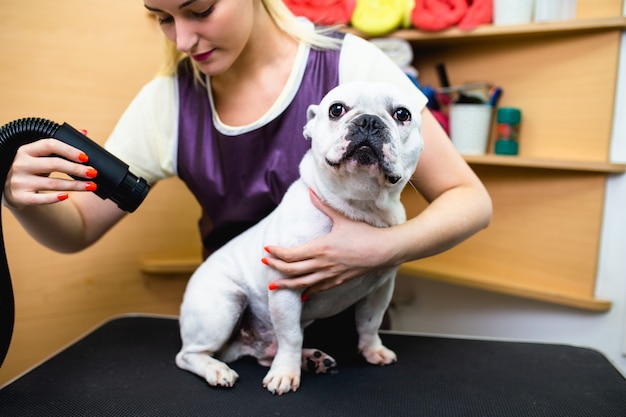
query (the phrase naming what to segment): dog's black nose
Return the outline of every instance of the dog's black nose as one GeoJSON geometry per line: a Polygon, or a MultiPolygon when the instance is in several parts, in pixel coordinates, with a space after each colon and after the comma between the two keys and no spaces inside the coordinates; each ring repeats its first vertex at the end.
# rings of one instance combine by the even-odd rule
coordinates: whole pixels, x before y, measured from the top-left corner
{"type": "Polygon", "coordinates": [[[379,117],[371,115],[363,115],[355,120],[355,124],[362,130],[362,133],[367,134],[375,135],[379,133],[379,132],[384,126],[379,117]]]}

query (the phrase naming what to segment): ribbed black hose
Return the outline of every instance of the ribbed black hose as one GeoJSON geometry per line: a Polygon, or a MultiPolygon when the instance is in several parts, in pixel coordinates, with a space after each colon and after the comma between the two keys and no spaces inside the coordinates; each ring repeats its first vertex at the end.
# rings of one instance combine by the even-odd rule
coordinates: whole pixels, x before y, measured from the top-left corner
{"type": "MultiPolygon", "coordinates": [[[[93,193],[103,199],[109,199],[118,205],[121,210],[132,212],[143,202],[150,188],[146,180],[136,176],[129,171],[128,165],[107,151],[89,138],[66,123],[62,125],[40,118],[25,118],[11,122],[0,128],[0,185],[3,190],[9,171],[19,147],[28,143],[45,138],[55,138],[84,152],[89,156],[89,165],[98,171],[98,176],[93,180],[97,185],[97,189],[93,193]]],[[[0,217],[0,240],[1,244],[0,265],[0,367],[3,362],[9,347],[14,325],[14,301],[2,230],[2,223],[0,217]]]]}
{"type": "MultiPolygon", "coordinates": [[[[40,139],[53,137],[60,125],[45,119],[35,118],[26,118],[11,122],[0,128],[0,186],[4,189],[8,173],[19,147],[23,145],[40,139]]],[[[13,290],[7,258],[2,227],[1,210],[0,213],[0,315],[0,367],[4,361],[10,344],[13,331],[15,314],[13,290]]]]}

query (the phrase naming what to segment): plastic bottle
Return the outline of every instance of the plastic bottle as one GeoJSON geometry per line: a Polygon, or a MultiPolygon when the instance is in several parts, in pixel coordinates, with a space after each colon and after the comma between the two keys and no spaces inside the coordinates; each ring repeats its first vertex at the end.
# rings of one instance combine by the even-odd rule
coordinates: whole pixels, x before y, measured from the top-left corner
{"type": "Polygon", "coordinates": [[[507,107],[498,108],[497,115],[497,137],[494,150],[496,154],[505,155],[517,155],[519,148],[518,140],[519,136],[519,128],[521,120],[521,110],[517,108],[507,107]]]}

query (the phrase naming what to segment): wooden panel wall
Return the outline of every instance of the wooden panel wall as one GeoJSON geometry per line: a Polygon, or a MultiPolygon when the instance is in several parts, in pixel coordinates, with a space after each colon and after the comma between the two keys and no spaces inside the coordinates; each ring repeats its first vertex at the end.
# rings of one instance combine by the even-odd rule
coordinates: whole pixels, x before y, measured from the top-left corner
{"type": "MultiPolygon", "coordinates": [[[[6,360],[0,371],[0,384],[46,357],[106,318],[116,314],[134,312],[177,314],[186,278],[173,276],[165,278],[143,276],[139,271],[139,260],[143,254],[169,252],[200,253],[196,227],[199,211],[194,199],[177,180],[169,180],[153,188],[145,203],[101,241],[79,254],[69,255],[56,254],[40,246],[25,233],[6,209],[2,209],[7,249],[15,291],[17,317],[13,342],[6,360]]],[[[43,117],[58,122],[67,122],[78,128],[87,129],[91,138],[103,144],[119,117],[140,88],[156,74],[161,60],[162,44],[160,31],[139,0],[61,0],[50,2],[31,0],[4,0],[0,9],[0,90],[0,124],[24,117],[43,117]]]]}

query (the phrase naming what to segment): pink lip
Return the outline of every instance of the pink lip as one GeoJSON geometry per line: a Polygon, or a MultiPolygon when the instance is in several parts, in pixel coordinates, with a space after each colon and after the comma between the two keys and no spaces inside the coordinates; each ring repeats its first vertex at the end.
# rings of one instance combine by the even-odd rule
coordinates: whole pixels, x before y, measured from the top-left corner
{"type": "Polygon", "coordinates": [[[192,56],[192,57],[195,61],[200,62],[207,60],[213,53],[213,50],[210,51],[205,53],[204,53],[193,55],[192,56]]]}

